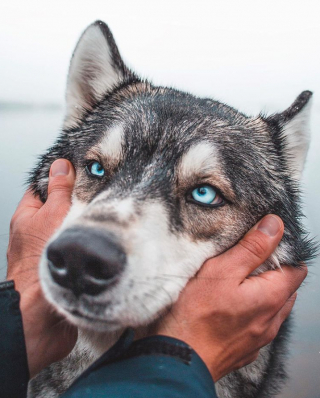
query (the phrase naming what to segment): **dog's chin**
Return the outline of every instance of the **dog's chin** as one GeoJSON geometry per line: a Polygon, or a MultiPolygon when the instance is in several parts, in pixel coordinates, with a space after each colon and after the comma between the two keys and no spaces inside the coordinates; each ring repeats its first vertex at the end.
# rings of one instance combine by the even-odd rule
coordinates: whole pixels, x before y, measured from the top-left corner
{"type": "Polygon", "coordinates": [[[94,311],[88,311],[90,310],[82,311],[79,307],[79,303],[74,298],[72,292],[59,291],[61,290],[51,287],[45,286],[44,292],[47,299],[58,313],[68,320],[72,324],[79,328],[99,332],[115,332],[124,328],[125,326],[121,324],[118,320],[105,319],[100,316],[94,314],[94,311]]]}
{"type": "Polygon", "coordinates": [[[74,310],[70,311],[60,307],[61,308],[57,308],[59,312],[63,314],[69,322],[73,324],[79,328],[93,331],[98,332],[108,332],[112,333],[120,330],[124,328],[124,327],[120,322],[111,320],[103,319],[95,316],[91,314],[85,314],[78,310],[74,310]]]}
{"type": "Polygon", "coordinates": [[[63,316],[71,323],[81,329],[90,330],[96,332],[105,332],[103,333],[109,332],[111,333],[116,332],[124,328],[121,322],[105,319],[98,317],[93,314],[86,314],[80,311],[75,309],[70,311],[70,310],[62,307],[56,303],[51,301],[54,306],[59,313],[63,316]]]}
{"type": "Polygon", "coordinates": [[[93,299],[85,295],[77,298],[71,290],[63,288],[56,284],[50,277],[47,272],[43,272],[41,280],[42,288],[46,298],[52,305],[58,313],[64,317],[72,324],[81,329],[97,332],[110,333],[118,332],[129,327],[135,328],[145,327],[149,325],[162,315],[172,303],[172,297],[170,296],[170,302],[166,302],[161,305],[156,303],[147,310],[144,304],[138,304],[143,302],[143,295],[138,301],[137,296],[133,305],[128,305],[129,299],[123,296],[121,304],[119,301],[114,302],[114,295],[102,298],[102,297],[93,299]]]}

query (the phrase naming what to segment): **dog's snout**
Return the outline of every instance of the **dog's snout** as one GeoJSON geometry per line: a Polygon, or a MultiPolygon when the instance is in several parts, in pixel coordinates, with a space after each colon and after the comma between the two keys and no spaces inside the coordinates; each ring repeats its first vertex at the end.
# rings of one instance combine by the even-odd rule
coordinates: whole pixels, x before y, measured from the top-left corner
{"type": "Polygon", "coordinates": [[[100,293],[116,281],[124,268],[126,261],[126,256],[124,250],[114,237],[104,231],[87,228],[71,228],[66,230],[55,240],[48,246],[47,251],[48,264],[51,275],[55,282],[64,287],[71,289],[76,296],[83,294],[96,295],[100,293]]]}

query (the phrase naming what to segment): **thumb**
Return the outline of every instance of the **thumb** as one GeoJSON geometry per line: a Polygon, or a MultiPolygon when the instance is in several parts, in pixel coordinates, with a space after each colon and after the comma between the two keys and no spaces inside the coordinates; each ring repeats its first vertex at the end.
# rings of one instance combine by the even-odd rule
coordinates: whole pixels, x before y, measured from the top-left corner
{"type": "Polygon", "coordinates": [[[239,259],[238,264],[238,274],[243,280],[270,257],[280,242],[284,231],[284,226],[282,221],[277,215],[272,214],[266,216],[257,224],[239,241],[237,245],[232,248],[229,254],[234,260],[239,259]]]}
{"type": "Polygon", "coordinates": [[[240,283],[257,268],[267,260],[274,251],[282,238],[284,227],[282,220],[277,216],[272,214],[266,216],[257,224],[234,246],[219,256],[208,261],[204,268],[205,271],[213,273],[213,268],[211,262],[216,263],[218,261],[220,272],[223,274],[235,276],[240,283]]]}
{"type": "Polygon", "coordinates": [[[51,211],[56,211],[58,207],[62,211],[69,208],[71,203],[71,196],[74,184],[75,178],[75,171],[71,162],[65,159],[58,159],[52,163],[50,170],[49,176],[48,193],[48,197],[45,206],[51,209],[51,211]]]}

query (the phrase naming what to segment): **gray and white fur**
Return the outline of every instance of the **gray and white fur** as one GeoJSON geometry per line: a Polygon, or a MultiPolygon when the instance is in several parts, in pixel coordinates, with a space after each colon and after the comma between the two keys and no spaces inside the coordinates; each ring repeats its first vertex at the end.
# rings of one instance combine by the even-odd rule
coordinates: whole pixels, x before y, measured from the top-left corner
{"type": "MultiPolygon", "coordinates": [[[[123,62],[109,28],[103,22],[97,21],[88,27],[81,37],[72,57],[68,76],[66,113],[63,130],[56,142],[41,158],[30,179],[34,193],[46,201],[49,167],[56,158],[68,158],[76,168],[76,177],[72,206],[60,229],[54,235],[44,250],[40,265],[40,277],[45,296],[61,314],[81,330],[76,347],[67,359],[46,369],[30,382],[29,397],[57,397],[96,358],[113,344],[126,327],[136,328],[141,335],[172,306],[190,278],[196,274],[205,260],[218,255],[232,246],[260,219],[269,212],[279,215],[285,223],[284,236],[278,248],[259,271],[275,268],[284,263],[297,267],[312,258],[315,251],[313,242],[309,240],[302,226],[299,196],[299,183],[309,144],[309,117],[311,92],[304,91],[285,112],[269,116],[249,117],[227,105],[208,98],[200,98],[168,87],[158,87],[134,74],[123,62]],[[195,201],[192,195],[193,189],[204,185],[213,187],[219,201],[215,204],[203,205],[195,201]],[[93,176],[89,170],[93,162],[98,162],[106,172],[102,177],[93,176]]],[[[286,321],[273,343],[263,349],[254,363],[228,375],[215,384],[219,398],[271,397],[278,392],[286,376],[284,366],[289,325],[286,321]]]]}

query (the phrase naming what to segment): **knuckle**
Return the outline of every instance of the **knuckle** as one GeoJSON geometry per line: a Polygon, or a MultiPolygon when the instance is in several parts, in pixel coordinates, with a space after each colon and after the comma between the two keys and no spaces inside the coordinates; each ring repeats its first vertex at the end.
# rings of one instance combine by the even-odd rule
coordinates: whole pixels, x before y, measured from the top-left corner
{"type": "Polygon", "coordinates": [[[265,253],[267,249],[267,246],[265,241],[262,237],[256,236],[255,237],[249,236],[251,237],[246,237],[242,238],[240,242],[239,242],[244,249],[251,254],[252,254],[260,259],[265,257],[265,253]]]}
{"type": "Polygon", "coordinates": [[[259,355],[259,350],[257,350],[252,353],[240,362],[238,368],[241,368],[250,364],[257,360],[257,359],[259,355]]]}
{"type": "Polygon", "coordinates": [[[307,266],[303,265],[300,269],[304,278],[306,278],[308,274],[308,270],[307,266]]]}
{"type": "Polygon", "coordinates": [[[58,190],[62,189],[64,190],[67,188],[69,188],[69,185],[65,178],[63,176],[62,178],[58,176],[59,177],[55,177],[55,179],[49,183],[49,188],[52,190],[58,190]]]}
{"type": "Polygon", "coordinates": [[[290,299],[292,302],[294,306],[294,304],[297,298],[298,294],[296,291],[291,297],[290,299]]]}
{"type": "Polygon", "coordinates": [[[250,335],[252,339],[256,340],[261,338],[265,332],[265,328],[259,324],[256,324],[252,326],[250,330],[250,335]]]}
{"type": "Polygon", "coordinates": [[[267,343],[268,344],[275,339],[279,331],[279,329],[281,325],[275,324],[270,328],[270,329],[266,337],[267,343]]]}
{"type": "Polygon", "coordinates": [[[10,231],[11,233],[14,229],[15,231],[16,226],[18,223],[19,218],[17,214],[18,213],[14,213],[14,214],[11,219],[10,222],[10,231]]]}
{"type": "Polygon", "coordinates": [[[10,231],[12,231],[14,229],[16,221],[14,217],[13,216],[10,222],[10,231]]]}
{"type": "Polygon", "coordinates": [[[262,342],[261,346],[265,346],[269,344],[275,339],[279,332],[280,326],[281,328],[282,321],[278,316],[269,326],[266,330],[261,341],[262,342]]]}
{"type": "Polygon", "coordinates": [[[291,312],[293,307],[294,302],[289,302],[291,303],[286,304],[282,310],[280,311],[279,315],[281,323],[283,322],[287,319],[291,312]]]}
{"type": "Polygon", "coordinates": [[[283,298],[281,292],[274,291],[273,294],[268,296],[267,310],[269,310],[274,316],[274,313],[278,311],[280,307],[282,302],[283,302],[283,298]]]}
{"type": "Polygon", "coordinates": [[[286,305],[290,310],[290,312],[295,303],[297,296],[297,292],[296,292],[290,297],[289,298],[286,303],[286,305]]]}
{"type": "Polygon", "coordinates": [[[49,194],[54,193],[70,193],[72,188],[69,183],[64,177],[60,178],[61,177],[55,177],[55,181],[50,184],[49,185],[49,194]]]}
{"type": "Polygon", "coordinates": [[[256,361],[259,355],[259,350],[255,352],[254,352],[251,358],[251,359],[250,363],[256,361]]]}

